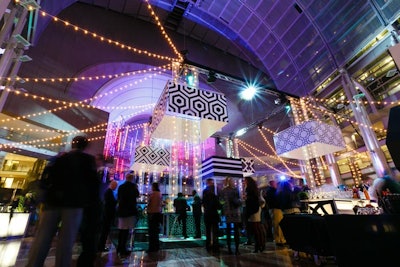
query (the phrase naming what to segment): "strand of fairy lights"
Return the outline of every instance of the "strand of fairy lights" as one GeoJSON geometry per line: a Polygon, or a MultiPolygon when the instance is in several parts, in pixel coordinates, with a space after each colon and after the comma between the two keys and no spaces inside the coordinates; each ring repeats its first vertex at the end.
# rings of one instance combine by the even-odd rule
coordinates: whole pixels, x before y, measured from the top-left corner
{"type": "MultiPolygon", "coordinates": [[[[275,156],[278,156],[275,149],[272,146],[262,131],[262,129],[258,129],[258,131],[262,137],[264,141],[267,145],[273,152],[275,156]]],[[[280,161],[289,172],[293,175],[294,175],[296,174],[292,172],[292,171],[287,165],[282,158],[281,160],[280,158],[280,161]]]]}
{"type": "MultiPolygon", "coordinates": [[[[276,159],[280,161],[284,164],[289,164],[297,166],[300,166],[300,164],[295,162],[285,160],[281,157],[278,156],[275,149],[270,143],[264,134],[261,129],[259,129],[260,133],[262,136],[264,140],[268,146],[274,153],[274,155],[268,155],[271,157],[276,159]]],[[[262,127],[262,129],[266,129],[268,128],[262,127]]]]}
{"type": "Polygon", "coordinates": [[[274,159],[278,161],[283,161],[289,164],[291,164],[297,166],[301,166],[300,164],[288,161],[285,160],[279,157],[266,153],[266,152],[259,149],[255,147],[254,147],[247,143],[242,140],[237,139],[238,141],[239,142],[243,144],[241,145],[247,146],[247,147],[252,149],[253,150],[270,158],[274,159]]]}
{"type": "Polygon", "coordinates": [[[49,82],[53,83],[60,82],[69,82],[74,81],[72,82],[88,81],[104,79],[109,79],[125,77],[129,77],[137,75],[146,74],[147,72],[160,71],[166,71],[171,69],[172,64],[167,64],[160,66],[142,70],[112,74],[106,74],[91,76],[69,77],[21,77],[17,76],[13,77],[0,77],[0,80],[10,81],[39,82],[49,82]]]}
{"type": "Polygon", "coordinates": [[[384,134],[388,132],[387,131],[386,129],[381,129],[377,127],[369,126],[362,123],[357,122],[339,115],[325,110],[321,108],[310,103],[308,103],[307,106],[307,108],[311,109],[312,108],[316,109],[324,113],[325,114],[329,114],[333,116],[337,119],[339,119],[347,121],[355,125],[362,127],[368,128],[373,130],[384,134]]]}
{"type": "MultiPolygon", "coordinates": [[[[302,116],[305,114],[302,111],[301,104],[303,101],[292,98],[290,98],[290,104],[292,108],[293,119],[296,126],[302,123],[306,118],[302,116]]],[[[316,184],[315,179],[310,160],[304,160],[303,172],[308,176],[310,183],[310,187],[313,188],[317,185],[316,184]]],[[[303,149],[303,153],[307,154],[309,153],[308,149],[303,149]]]]}
{"type": "MultiPolygon", "coordinates": [[[[65,106],[58,107],[45,111],[20,116],[12,118],[2,119],[0,122],[7,122],[19,120],[44,115],[49,113],[53,113],[61,110],[65,110],[74,107],[91,108],[95,107],[88,104],[83,104],[83,103],[92,101],[109,95],[113,95],[113,94],[127,89],[145,81],[149,78],[151,78],[156,75],[154,74],[142,79],[136,80],[132,83],[120,87],[100,95],[87,99],[76,102],[69,102],[56,99],[48,98],[41,96],[36,95],[9,88],[4,89],[17,95],[22,95],[26,97],[31,97],[36,100],[48,101],[50,103],[62,104],[65,106]]],[[[148,104],[153,106],[155,104],[148,104]]]]}
{"type": "MultiPolygon", "coordinates": [[[[239,145],[254,157],[262,163],[266,165],[268,167],[278,172],[287,176],[291,176],[286,173],[278,169],[277,169],[271,165],[264,161],[256,155],[245,146],[243,141],[239,140],[238,145],[239,145]]],[[[300,178],[302,177],[298,175],[296,175],[293,177],[300,178]]]]}
{"type": "Polygon", "coordinates": [[[156,23],[159,28],[161,32],[161,33],[166,40],[169,45],[177,56],[178,56],[179,60],[177,60],[181,62],[184,60],[181,54],[177,49],[168,35],[165,30],[161,23],[159,18],[153,9],[149,2],[149,0],[145,0],[145,1],[147,4],[147,8],[149,9],[150,13],[153,17],[155,19],[156,23]]]}
{"type": "MultiPolygon", "coordinates": [[[[357,158],[364,158],[366,157],[352,148],[347,144],[345,144],[347,149],[353,154],[348,156],[350,157],[357,158]]],[[[322,122],[314,112],[311,108],[310,110],[309,110],[312,115],[318,122],[322,122]]],[[[350,168],[354,167],[352,166],[353,162],[349,163],[350,168]]],[[[356,184],[358,183],[357,179],[355,179],[356,184]]]]}
{"type": "MultiPolygon", "coordinates": [[[[68,143],[69,142],[61,142],[49,144],[35,144],[38,143],[47,142],[52,140],[61,138],[67,136],[78,134],[84,132],[88,132],[85,130],[77,130],[69,134],[61,135],[49,138],[45,138],[34,140],[27,141],[16,143],[17,142],[5,144],[0,144],[0,148],[12,148],[10,147],[17,148],[22,148],[30,146],[39,147],[54,147],[64,145],[68,143]]],[[[139,130],[137,129],[143,128],[145,123],[142,124],[140,124],[133,126],[135,127],[127,125],[129,126],[121,127],[127,129],[129,130],[127,131],[139,130]]],[[[107,136],[105,135],[97,138],[104,138],[107,136]]]]}
{"type": "MultiPolygon", "coordinates": [[[[361,157],[365,158],[364,157],[363,155],[352,148],[347,144],[345,144],[345,145],[348,150],[348,151],[352,152],[352,156],[351,154],[350,157],[361,157]]],[[[311,113],[315,120],[316,120],[321,123],[322,123],[321,119],[315,114],[313,110],[310,110],[311,113]]]]}
{"type": "MultiPolygon", "coordinates": [[[[356,104],[356,101],[354,100],[350,100],[330,99],[326,99],[310,97],[304,97],[305,100],[307,100],[319,102],[329,104],[349,104],[351,103],[356,104]]],[[[387,105],[400,105],[400,101],[359,101],[365,105],[372,105],[376,104],[380,105],[382,104],[386,106],[387,105]]]]}
{"type": "MultiPolygon", "coordinates": [[[[44,11],[40,11],[40,13],[43,17],[47,16],[51,18],[53,22],[56,22],[63,23],[65,27],[69,27],[76,31],[77,32],[83,32],[85,35],[90,36],[93,38],[109,44],[112,44],[122,49],[126,49],[129,51],[133,52],[133,53],[142,55],[143,54],[149,57],[158,59],[171,61],[176,60],[176,59],[166,56],[161,55],[137,48],[127,45],[124,44],[118,41],[108,38],[104,36],[88,30],[73,24],[69,22],[59,18],[44,11]]],[[[169,37],[167,40],[170,41],[169,37]]],[[[175,52],[176,48],[174,48],[175,52]]]]}
{"type": "MultiPolygon", "coordinates": [[[[103,127],[108,125],[108,123],[102,123],[102,124],[88,128],[88,129],[79,130],[71,131],[67,134],[55,136],[56,137],[49,137],[36,140],[33,140],[16,143],[2,144],[0,144],[0,148],[3,147],[18,147],[18,145],[23,144],[21,145],[33,144],[37,143],[46,142],[59,138],[84,132],[92,132],[91,129],[98,127],[103,127]]],[[[122,127],[128,129],[135,130],[139,129],[143,127],[134,127],[137,125],[132,126],[126,125],[128,126],[122,127]]],[[[135,116],[135,115],[143,112],[143,110],[142,110],[135,113],[131,114],[131,116],[135,116]]],[[[58,132],[62,130],[54,130],[55,133],[60,133],[58,132]]],[[[50,144],[45,144],[48,145],[50,144]]],[[[50,145],[53,146],[55,145],[50,145]]]]}
{"type": "MultiPolygon", "coordinates": [[[[38,129],[26,128],[16,127],[18,128],[4,126],[3,129],[14,131],[34,132],[39,133],[39,132],[46,133],[59,133],[72,132],[76,132],[76,130],[72,130],[50,129],[38,129]]],[[[154,104],[149,104],[147,105],[143,105],[136,107],[138,108],[142,108],[141,110],[134,113],[132,113],[126,116],[133,116],[143,112],[154,106],[154,104]]],[[[107,123],[105,123],[90,128],[86,131],[95,131],[90,129],[98,128],[103,126],[107,126],[107,123]]],[[[16,120],[18,117],[14,118],[10,118],[1,120],[3,122],[7,122],[16,120]]]]}

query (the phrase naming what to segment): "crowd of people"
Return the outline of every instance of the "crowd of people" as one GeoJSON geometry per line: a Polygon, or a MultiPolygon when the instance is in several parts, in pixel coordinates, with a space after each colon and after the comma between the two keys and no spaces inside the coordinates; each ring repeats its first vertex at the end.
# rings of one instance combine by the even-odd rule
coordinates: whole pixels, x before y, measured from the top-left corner
{"type": "MultiPolygon", "coordinates": [[[[101,154],[95,157],[84,152],[89,140],[82,136],[73,138],[72,150],[66,153],[61,153],[49,161],[40,181],[42,207],[34,241],[29,253],[27,267],[43,266],[51,245],[53,238],[57,233],[57,240],[55,258],[55,266],[71,266],[73,246],[78,239],[81,244],[81,252],[77,260],[77,266],[94,267],[98,254],[110,250],[106,243],[115,221],[118,230],[117,253],[122,258],[129,256],[131,251],[127,248],[130,235],[133,242],[132,233],[138,219],[137,200],[140,194],[132,172],[127,173],[124,182],[120,185],[108,177],[104,159],[101,154]]],[[[305,208],[300,200],[310,190],[303,179],[271,180],[266,188],[259,189],[255,180],[251,177],[244,177],[243,189],[239,190],[239,181],[226,176],[221,187],[216,189],[214,178],[205,179],[206,186],[201,195],[194,189],[192,193],[193,199],[191,210],[185,196],[181,193],[173,200],[177,221],[182,227],[182,238],[188,238],[187,223],[187,211],[192,210],[194,225],[194,238],[202,238],[202,220],[205,227],[205,249],[211,253],[218,253],[221,247],[219,240],[222,222],[226,225],[225,230],[227,250],[229,254],[240,255],[239,246],[242,235],[247,237],[247,244],[254,244],[254,253],[261,252],[265,249],[266,242],[269,237],[277,246],[286,246],[286,240],[279,224],[285,215],[304,212],[305,208]],[[234,244],[232,249],[232,233],[234,244]]],[[[159,233],[163,218],[162,211],[165,204],[158,183],[154,182],[148,196],[147,211],[148,235],[148,253],[157,253],[160,249],[159,233]]],[[[376,180],[370,190],[371,198],[378,198],[377,192],[400,192],[400,186],[386,177],[376,180]]]]}

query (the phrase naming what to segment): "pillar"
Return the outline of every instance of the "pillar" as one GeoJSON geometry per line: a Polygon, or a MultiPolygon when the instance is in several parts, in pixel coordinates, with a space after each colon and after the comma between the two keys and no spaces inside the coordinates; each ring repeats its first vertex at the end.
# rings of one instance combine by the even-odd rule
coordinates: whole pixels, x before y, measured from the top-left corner
{"type": "Polygon", "coordinates": [[[380,178],[385,172],[392,175],[391,171],[388,164],[384,154],[378,142],[375,132],[371,128],[372,124],[366,111],[361,99],[364,95],[357,92],[350,76],[346,70],[341,69],[343,87],[346,95],[350,102],[350,106],[354,114],[355,119],[360,126],[359,128],[366,147],[369,151],[372,163],[376,173],[380,178]]]}

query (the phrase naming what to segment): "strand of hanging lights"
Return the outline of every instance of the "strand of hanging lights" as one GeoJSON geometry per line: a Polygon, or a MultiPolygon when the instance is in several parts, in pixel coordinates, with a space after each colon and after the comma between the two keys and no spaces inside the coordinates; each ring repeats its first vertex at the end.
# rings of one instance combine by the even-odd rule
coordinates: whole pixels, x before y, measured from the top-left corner
{"type": "MultiPolygon", "coordinates": [[[[19,90],[8,87],[4,89],[8,92],[27,97],[31,97],[32,99],[37,100],[47,101],[50,103],[61,104],[65,106],[58,107],[45,111],[9,118],[0,120],[0,122],[6,122],[13,121],[30,118],[31,117],[35,117],[47,114],[56,112],[61,110],[65,110],[73,107],[92,108],[97,108],[100,106],[95,106],[83,103],[89,103],[94,100],[100,99],[103,97],[122,91],[126,90],[136,85],[145,81],[149,78],[151,78],[156,74],[152,74],[142,79],[136,80],[128,85],[122,86],[113,90],[97,96],[76,102],[70,102],[46,97],[28,93],[29,92],[23,92],[19,90]]],[[[154,107],[153,103],[147,105],[154,107]]]]}
{"type": "MultiPolygon", "coordinates": [[[[126,45],[120,42],[106,37],[78,26],[59,18],[44,11],[39,12],[43,17],[47,16],[51,18],[53,22],[58,22],[64,24],[65,27],[70,28],[78,32],[80,31],[86,35],[99,40],[106,43],[114,45],[122,49],[126,49],[137,54],[143,54],[149,57],[164,60],[171,61],[176,60],[176,59],[166,56],[165,56],[150,52],[146,50],[139,49],[128,45],[126,45]]],[[[175,52],[176,48],[174,48],[175,52]]]]}
{"type": "MultiPolygon", "coordinates": [[[[106,126],[109,123],[102,123],[102,124],[82,130],[68,131],[68,134],[59,135],[57,136],[44,138],[33,140],[20,142],[16,142],[5,144],[0,144],[0,148],[12,148],[10,147],[21,148],[25,147],[28,145],[32,145],[36,147],[52,147],[64,145],[68,143],[69,142],[61,142],[49,144],[44,144],[40,145],[35,143],[49,142],[55,139],[59,139],[66,136],[75,135],[80,133],[89,132],[94,132],[93,129],[106,126]]],[[[142,123],[142,124],[131,125],[127,125],[121,128],[127,129],[128,131],[132,131],[140,129],[145,127],[146,123],[142,123]]],[[[97,137],[101,139],[106,137],[106,135],[97,137]]],[[[106,131],[106,129],[103,130],[106,131]]]]}
{"type": "MultiPolygon", "coordinates": [[[[244,142],[240,141],[238,142],[239,146],[240,146],[250,154],[262,163],[266,165],[268,167],[284,175],[289,176],[290,176],[289,174],[282,171],[276,168],[264,161],[259,157],[247,148],[244,142]]],[[[301,176],[295,174],[295,175],[292,176],[296,178],[301,178],[301,176]]],[[[291,173],[293,173],[292,170],[291,173]]]]}
{"type": "Polygon", "coordinates": [[[334,116],[337,119],[339,119],[347,121],[351,123],[360,127],[365,127],[384,134],[387,133],[387,130],[376,127],[366,125],[362,123],[359,123],[350,119],[339,115],[332,112],[327,111],[321,108],[310,103],[307,103],[306,106],[307,110],[316,109],[324,113],[325,114],[334,116]]]}
{"type": "MultiPolygon", "coordinates": [[[[356,100],[349,100],[343,99],[345,100],[337,99],[328,99],[309,97],[304,97],[305,100],[307,100],[319,102],[329,104],[334,104],[332,103],[339,104],[349,104],[351,103],[356,104],[356,100]]],[[[365,105],[372,105],[376,104],[380,105],[382,104],[386,106],[387,105],[400,105],[400,101],[359,101],[365,105]]]]}
{"type": "Polygon", "coordinates": [[[53,83],[60,82],[71,82],[88,81],[104,79],[108,79],[125,77],[129,77],[142,74],[145,74],[149,72],[154,72],[158,73],[165,72],[172,69],[172,64],[165,64],[165,65],[154,67],[147,69],[128,72],[119,73],[113,74],[106,74],[91,76],[69,77],[21,77],[17,76],[13,77],[0,77],[0,80],[4,80],[9,82],[14,81],[19,82],[23,81],[24,82],[49,82],[53,83]]]}
{"type": "MultiPolygon", "coordinates": [[[[267,139],[263,132],[262,133],[262,129],[259,128],[258,131],[259,133],[262,137],[264,141],[267,145],[273,152],[276,157],[277,155],[276,150],[275,150],[267,139]]],[[[287,165],[284,161],[284,160],[279,157],[277,157],[281,160],[280,161],[284,166],[291,174],[292,175],[296,175],[287,165]]]]}
{"type": "Polygon", "coordinates": [[[184,59],[180,52],[179,52],[174,44],[166,32],[164,28],[161,23],[159,18],[153,9],[149,2],[149,0],[145,0],[146,4],[147,2],[147,7],[151,14],[155,20],[157,25],[159,28],[161,32],[161,33],[167,42],[174,52],[178,57],[178,60],[172,60],[175,61],[183,62],[184,59]]]}

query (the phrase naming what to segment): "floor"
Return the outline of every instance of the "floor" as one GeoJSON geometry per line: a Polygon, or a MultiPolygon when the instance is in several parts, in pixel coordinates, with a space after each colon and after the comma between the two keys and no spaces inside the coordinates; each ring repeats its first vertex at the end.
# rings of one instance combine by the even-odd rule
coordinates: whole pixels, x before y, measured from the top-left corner
{"type": "MultiPolygon", "coordinates": [[[[148,267],[153,266],[168,267],[193,266],[222,267],[227,266],[238,267],[243,266],[247,267],[256,266],[306,266],[316,266],[319,264],[329,267],[336,267],[335,263],[333,258],[326,258],[317,264],[311,256],[300,253],[299,258],[295,259],[293,251],[288,247],[278,247],[272,242],[267,242],[266,246],[266,250],[261,253],[253,253],[254,247],[250,245],[241,244],[240,249],[240,255],[237,256],[228,254],[224,240],[220,239],[221,249],[219,254],[212,254],[207,252],[204,247],[204,236],[202,240],[197,240],[190,238],[185,240],[180,238],[161,238],[162,249],[159,253],[150,254],[146,254],[147,242],[136,242],[132,249],[132,253],[129,258],[122,259],[118,257],[115,251],[115,246],[111,245],[110,251],[100,254],[96,266],[100,267],[123,266],[139,266],[148,267]]],[[[31,237],[0,241],[0,267],[7,267],[12,266],[19,267],[25,266],[27,256],[33,237],[31,237]]],[[[54,266],[54,247],[50,251],[46,261],[45,267],[50,267],[54,266]]],[[[79,254],[80,249],[79,244],[74,245],[73,259],[75,260],[79,254]]]]}

